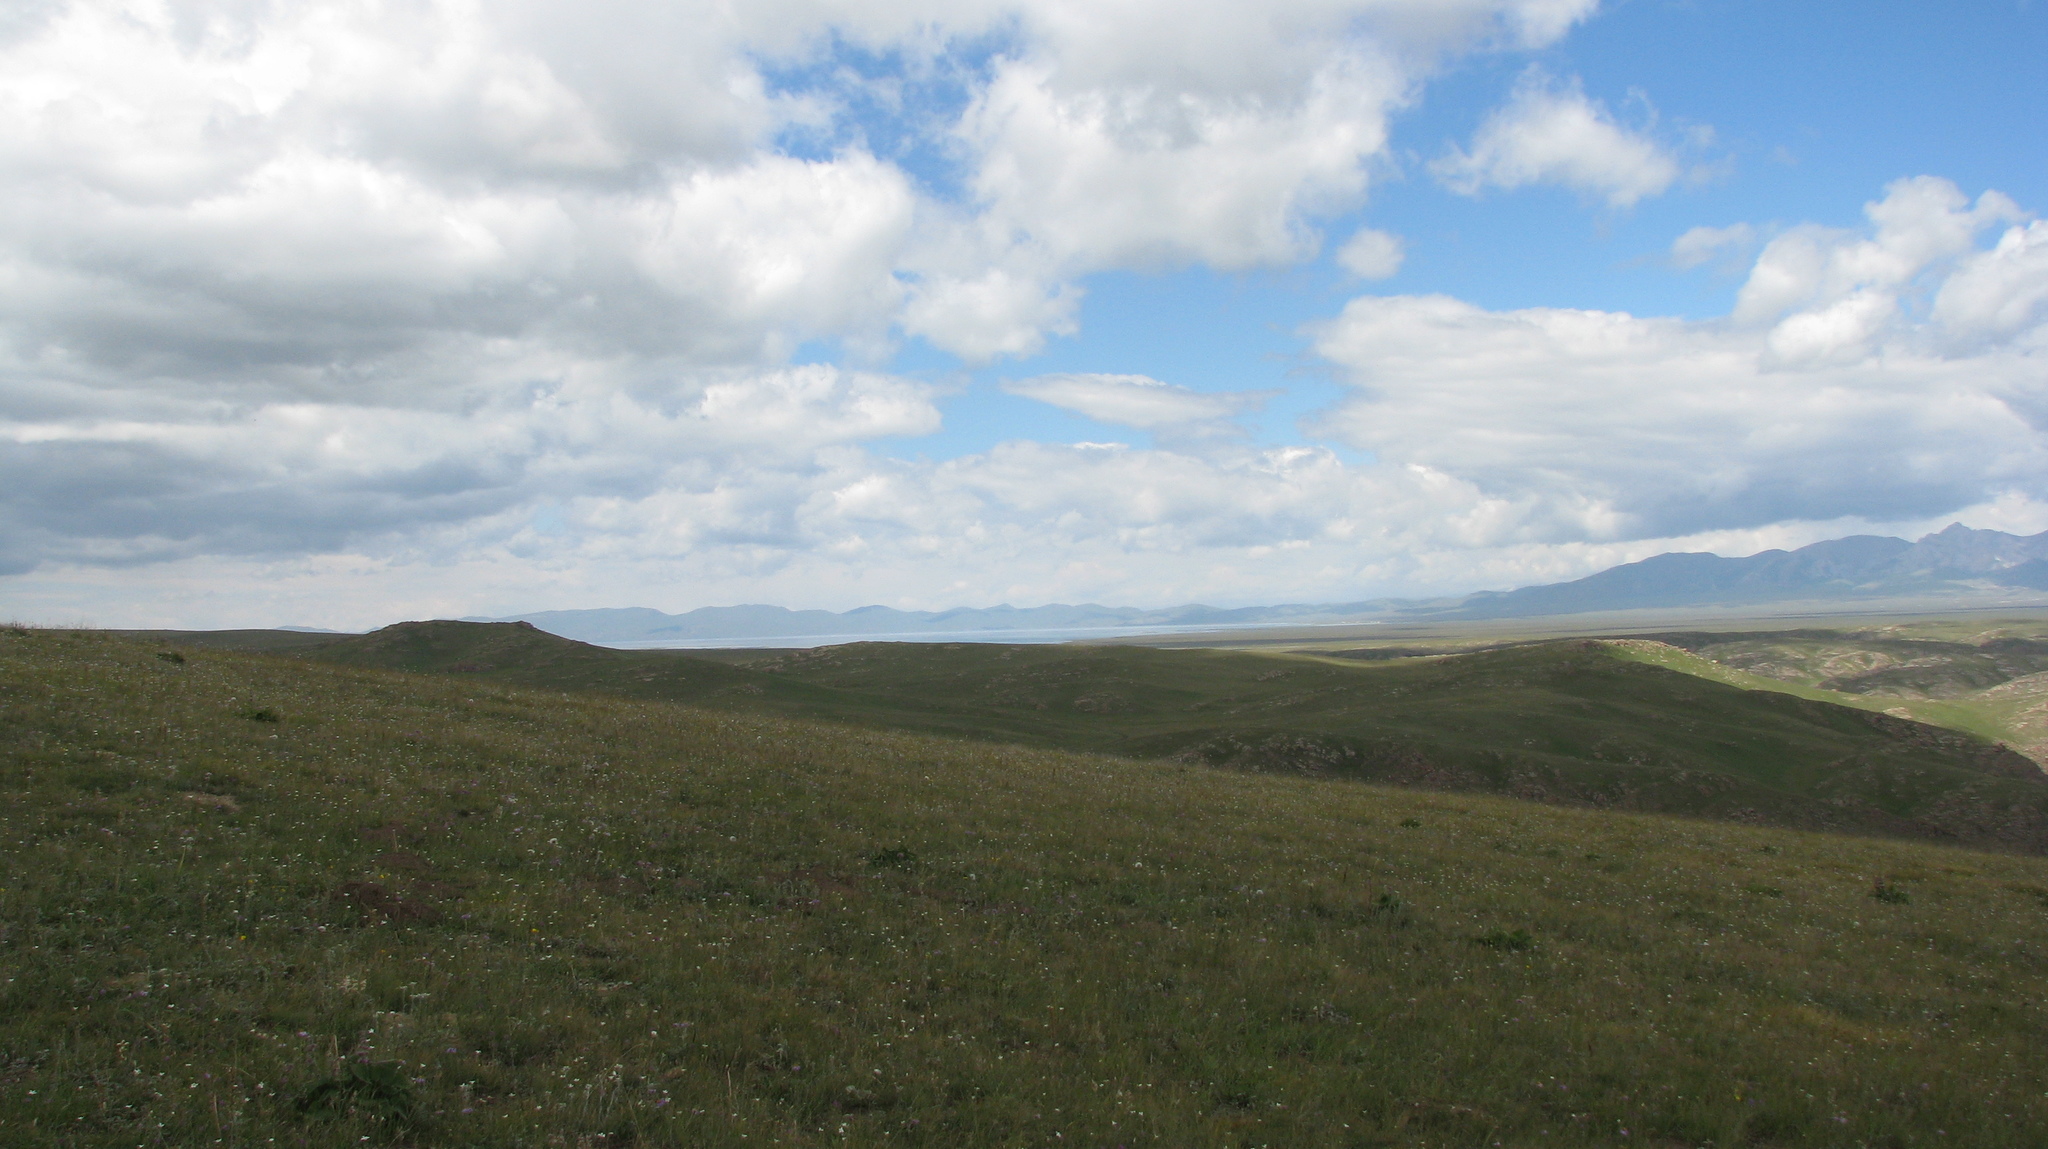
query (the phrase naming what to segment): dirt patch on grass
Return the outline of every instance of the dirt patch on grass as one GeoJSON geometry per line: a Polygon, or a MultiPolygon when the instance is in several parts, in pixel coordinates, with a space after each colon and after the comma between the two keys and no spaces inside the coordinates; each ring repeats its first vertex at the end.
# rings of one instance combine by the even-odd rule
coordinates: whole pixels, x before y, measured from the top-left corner
{"type": "Polygon", "coordinates": [[[362,924],[369,925],[380,922],[431,924],[444,917],[440,910],[424,902],[404,897],[379,883],[367,881],[348,881],[338,886],[331,895],[331,900],[357,908],[362,924]]]}

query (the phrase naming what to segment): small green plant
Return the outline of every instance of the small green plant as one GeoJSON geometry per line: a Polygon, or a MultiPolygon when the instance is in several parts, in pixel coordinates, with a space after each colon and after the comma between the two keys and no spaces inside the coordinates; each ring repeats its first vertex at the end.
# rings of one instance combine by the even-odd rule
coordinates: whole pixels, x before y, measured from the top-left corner
{"type": "Polygon", "coordinates": [[[908,849],[900,848],[890,848],[871,853],[867,860],[870,867],[877,868],[894,868],[906,870],[914,868],[917,862],[917,855],[908,849]]]}
{"type": "Polygon", "coordinates": [[[1525,929],[1519,927],[1511,931],[1496,929],[1476,938],[1475,942],[1480,945],[1505,951],[1528,951],[1535,947],[1535,938],[1525,929]]]}
{"type": "Polygon", "coordinates": [[[1749,883],[1741,887],[1745,892],[1761,896],[1775,898],[1781,898],[1785,895],[1783,889],[1779,887],[1760,883],[1749,883]]]}
{"type": "Polygon", "coordinates": [[[268,708],[260,708],[244,712],[243,717],[252,721],[267,723],[276,723],[281,721],[281,716],[273,710],[268,708]]]}
{"type": "Polygon", "coordinates": [[[412,1124],[416,1116],[416,1101],[411,1084],[397,1064],[390,1062],[348,1062],[338,1074],[315,1083],[302,1092],[294,1104],[298,1111],[309,1116],[341,1116],[353,1113],[391,1124],[403,1126],[412,1124]]]}
{"type": "Polygon", "coordinates": [[[168,663],[181,664],[186,661],[185,657],[180,653],[176,651],[161,651],[156,654],[157,658],[168,663]]]}
{"type": "Polygon", "coordinates": [[[1413,817],[1403,818],[1399,825],[1404,828],[1418,828],[1422,826],[1420,819],[1413,817]]]}
{"type": "Polygon", "coordinates": [[[1375,919],[1392,926],[1403,927],[1410,925],[1413,920],[1406,904],[1396,895],[1390,892],[1383,892],[1374,902],[1370,912],[1375,919]]]}
{"type": "Polygon", "coordinates": [[[1877,901],[1888,904],[1905,904],[1910,902],[1910,895],[1887,878],[1881,877],[1875,880],[1870,896],[1877,901]]]}

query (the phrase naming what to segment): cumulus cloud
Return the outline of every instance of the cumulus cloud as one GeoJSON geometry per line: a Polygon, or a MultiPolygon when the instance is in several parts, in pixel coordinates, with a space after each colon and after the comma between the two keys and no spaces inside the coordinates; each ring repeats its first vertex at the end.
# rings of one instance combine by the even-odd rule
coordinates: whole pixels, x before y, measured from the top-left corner
{"type": "Polygon", "coordinates": [[[1238,415],[1261,405],[1270,394],[1258,392],[1200,392],[1139,375],[1089,374],[1053,374],[1007,383],[1004,390],[1075,412],[1096,420],[1144,430],[1220,428],[1238,415]]]}
{"type": "Polygon", "coordinates": [[[1027,270],[954,260],[948,270],[929,270],[916,278],[900,322],[904,333],[927,338],[930,342],[974,362],[985,362],[1003,356],[1024,357],[1041,350],[1048,336],[1071,335],[1078,329],[1076,312],[1085,292],[1044,274],[1032,274],[1027,270]]]}
{"type": "Polygon", "coordinates": [[[422,358],[453,361],[520,339],[545,352],[674,354],[699,364],[773,361],[809,338],[880,347],[898,330],[975,359],[1026,354],[1074,325],[1075,277],[1106,268],[1201,263],[1228,269],[1286,263],[1314,252],[1319,214],[1353,203],[1365,188],[1364,162],[1385,149],[1387,115],[1450,53],[1548,43],[1592,10],[1592,0],[1300,0],[1195,13],[1159,0],[721,4],[610,0],[594,5],[434,1],[392,9],[337,3],[225,6],[178,0],[72,0],[41,6],[0,44],[0,338],[84,364],[295,389],[419,373],[422,358]],[[908,111],[896,129],[945,135],[961,199],[932,195],[864,146],[867,125],[829,90],[769,77],[826,72],[845,43],[901,59],[907,74],[942,63],[964,88],[957,107],[908,111]],[[801,158],[778,150],[779,133],[808,124],[839,145],[801,158]]]}
{"type": "Polygon", "coordinates": [[[1772,241],[1758,257],[1731,321],[1691,322],[1606,312],[1538,308],[1496,312],[1443,296],[1360,298],[1317,332],[1317,351],[1346,370],[1357,396],[1326,416],[1326,430],[1385,459],[1439,470],[1493,492],[1546,493],[1528,524],[1551,537],[1668,536],[1786,521],[1923,514],[1979,502],[2002,490],[2033,490],[2048,474],[2048,448],[2039,431],[2048,397],[2037,343],[2042,288],[2032,264],[2037,225],[2011,226],[1992,250],[1971,253],[1973,236],[1989,224],[2018,218],[2009,200],[1989,192],[1972,204],[1950,183],[1925,178],[1898,182],[1869,207],[1867,233],[1796,229],[1772,241]],[[1927,274],[1939,275],[1932,311],[1915,302],[1927,274]]]}
{"type": "Polygon", "coordinates": [[[1318,248],[1317,217],[1357,204],[1367,189],[1367,161],[1386,151],[1389,118],[1445,55],[1484,45],[1546,45],[1593,11],[1593,0],[1458,0],[1423,6],[1401,3],[1294,3],[1210,6],[1197,13],[1163,0],[1127,0],[1121,3],[1050,3],[1020,9],[1021,24],[1032,33],[1020,51],[998,59],[956,126],[956,136],[974,160],[967,185],[978,209],[964,242],[977,262],[1002,269],[1001,289],[980,296],[1003,306],[955,309],[942,302],[961,286],[985,281],[914,257],[912,268],[939,270],[909,304],[916,333],[963,356],[1037,346],[1039,316],[1062,320],[1055,291],[1023,287],[1113,267],[1162,268],[1199,264],[1231,270],[1275,266],[1308,258],[1318,248]],[[990,321],[1008,316],[1007,331],[990,321]]]}
{"type": "Polygon", "coordinates": [[[2022,227],[2009,227],[1993,250],[1970,255],[1943,283],[1933,305],[1932,318],[1937,325],[1960,342],[1980,344],[2012,339],[2028,332],[2038,333],[2048,315],[2048,222],[2035,220],[2022,227]]]}
{"type": "Polygon", "coordinates": [[[1388,233],[1372,229],[1360,229],[1339,250],[1335,256],[1338,264],[1357,277],[1364,279],[1389,279],[1398,272],[1405,258],[1404,244],[1400,238],[1388,233]]]}
{"type": "MultiPolygon", "coordinates": [[[[1772,357],[1787,364],[1855,361],[1889,338],[1923,342],[1936,333],[1902,310],[1917,303],[1915,285],[1925,275],[1949,276],[1958,260],[1974,255],[1976,237],[1990,225],[2019,222],[2025,215],[2006,195],[1985,191],[1974,204],[1950,181],[1924,176],[1891,183],[1882,199],[1866,204],[1867,235],[1811,226],[1793,228],[1766,244],[1737,298],[1733,319],[1741,325],[1767,329],[1766,342],[1772,357]]],[[[1980,326],[1979,317],[2011,308],[2027,294],[2025,270],[2016,278],[2002,278],[1996,269],[2026,264],[2024,233],[2012,232],[2003,258],[1995,251],[1971,260],[1976,273],[1957,277],[1958,291],[1938,324],[1954,335],[1980,326]]]]}
{"type": "Polygon", "coordinates": [[[1670,247],[1671,264],[1682,269],[1693,268],[1732,253],[1739,253],[1751,248],[1755,241],[1756,233],[1754,226],[1744,223],[1740,223],[1724,227],[1699,226],[1690,229],[1678,237],[1670,247]]]}
{"type": "Polygon", "coordinates": [[[1681,164],[1668,148],[1645,133],[1621,127],[1602,103],[1586,96],[1577,78],[1561,84],[1535,68],[1519,79],[1507,103],[1487,118],[1475,134],[1469,150],[1454,146],[1430,168],[1449,188],[1471,196],[1488,187],[1511,189],[1542,184],[1560,186],[1605,199],[1612,207],[1625,208],[1664,191],[1683,174],[1681,164]]]}
{"type": "Polygon", "coordinates": [[[1004,65],[962,127],[983,157],[973,185],[998,219],[1045,247],[1061,267],[1166,266],[1199,262],[1230,270],[1291,262],[1313,252],[1315,241],[1305,222],[1311,209],[1343,207],[1355,201],[1366,185],[1362,161],[1386,146],[1385,114],[1405,83],[1400,73],[1340,58],[1299,93],[1285,93],[1279,107],[1235,91],[1214,95],[1132,88],[1064,90],[1058,73],[1044,64],[1017,62],[1004,65]]]}

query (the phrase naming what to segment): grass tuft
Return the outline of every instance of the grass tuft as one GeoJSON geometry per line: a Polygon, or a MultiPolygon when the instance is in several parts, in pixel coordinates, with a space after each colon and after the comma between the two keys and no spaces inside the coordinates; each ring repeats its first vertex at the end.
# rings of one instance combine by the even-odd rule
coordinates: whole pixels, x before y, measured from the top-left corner
{"type": "Polygon", "coordinates": [[[868,855],[867,862],[870,867],[879,868],[893,868],[903,870],[915,869],[917,862],[917,855],[910,850],[898,847],[877,851],[868,855]]]}
{"type": "Polygon", "coordinates": [[[1511,931],[1497,928],[1474,939],[1476,944],[1505,951],[1524,952],[1536,948],[1536,940],[1526,929],[1519,927],[1511,931]]]}

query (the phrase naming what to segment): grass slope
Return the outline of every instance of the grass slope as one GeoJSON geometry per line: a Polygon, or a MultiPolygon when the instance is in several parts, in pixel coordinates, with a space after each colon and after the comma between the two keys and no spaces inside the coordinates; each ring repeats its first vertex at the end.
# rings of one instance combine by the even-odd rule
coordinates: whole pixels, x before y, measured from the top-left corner
{"type": "Polygon", "coordinates": [[[589,690],[867,726],[1271,772],[1301,773],[1557,802],[2048,851],[2048,776],[2027,760],[1955,732],[1770,691],[1742,690],[1648,664],[1628,647],[1582,641],[1528,645],[1441,658],[1381,662],[1208,650],[972,644],[855,643],[728,664],[670,651],[614,651],[564,640],[519,624],[408,623],[318,647],[313,656],[354,665],[448,673],[554,689],[589,690]]]}
{"type": "Polygon", "coordinates": [[[181,662],[106,635],[3,632],[0,651],[0,1125],[18,1145],[927,1145],[931,1146],[2038,1145],[2048,1127],[2048,860],[984,745],[237,654],[187,653],[181,662]]]}
{"type": "Polygon", "coordinates": [[[1724,681],[1750,683],[1939,724],[2008,743],[2039,761],[2048,762],[2048,629],[2039,618],[1951,619],[1922,620],[1860,630],[1801,629],[1757,632],[1677,632],[1644,636],[1664,645],[1663,655],[1653,660],[1708,675],[1724,681]]]}

